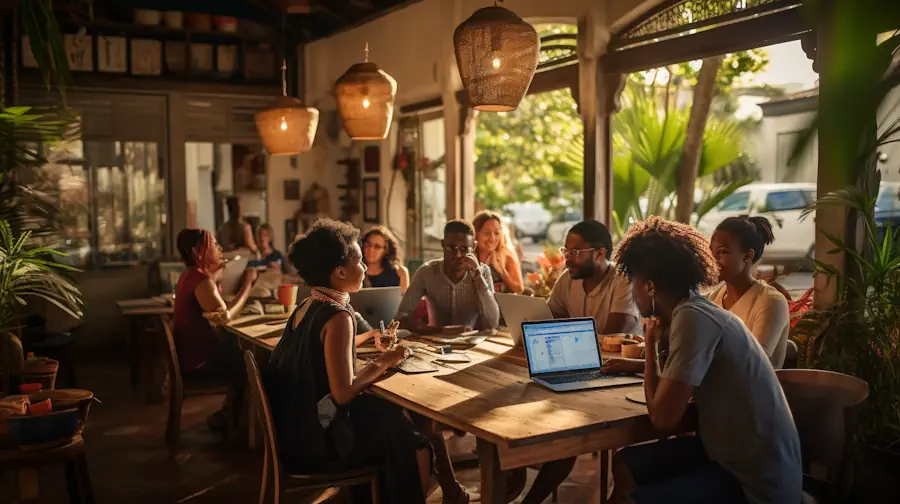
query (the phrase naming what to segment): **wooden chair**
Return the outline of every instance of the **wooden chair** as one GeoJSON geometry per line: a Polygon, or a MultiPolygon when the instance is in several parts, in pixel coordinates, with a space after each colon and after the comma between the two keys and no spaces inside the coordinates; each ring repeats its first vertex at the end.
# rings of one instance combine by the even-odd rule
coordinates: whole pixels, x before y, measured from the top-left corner
{"type": "Polygon", "coordinates": [[[820,502],[838,502],[848,497],[854,479],[854,437],[859,423],[861,411],[869,394],[868,383],[851,376],[828,371],[809,369],[784,369],[776,371],[793,415],[800,439],[804,474],[804,489],[820,502]]]}
{"type": "Polygon", "coordinates": [[[259,504],[265,504],[270,467],[273,474],[273,485],[274,503],[279,504],[281,491],[318,490],[337,487],[342,488],[368,483],[371,487],[373,504],[379,504],[380,467],[374,466],[341,473],[305,475],[285,473],[278,458],[276,438],[269,402],[262,384],[255,358],[251,351],[244,351],[244,358],[251,399],[262,429],[265,452],[259,504]]]}
{"type": "Polygon", "coordinates": [[[785,359],[783,365],[783,369],[796,369],[798,366],[798,346],[794,341],[789,339],[786,345],[785,359]]]}
{"type": "MultiPolygon", "coordinates": [[[[160,315],[159,320],[161,331],[166,337],[166,356],[169,373],[169,411],[165,436],[169,448],[170,454],[173,458],[178,454],[180,447],[180,437],[182,408],[185,397],[208,395],[225,395],[229,402],[232,398],[230,386],[186,383],[183,378],[173,334],[171,321],[168,315],[160,315]]],[[[227,407],[225,434],[224,438],[226,442],[231,440],[234,427],[232,415],[233,407],[227,407]]]]}

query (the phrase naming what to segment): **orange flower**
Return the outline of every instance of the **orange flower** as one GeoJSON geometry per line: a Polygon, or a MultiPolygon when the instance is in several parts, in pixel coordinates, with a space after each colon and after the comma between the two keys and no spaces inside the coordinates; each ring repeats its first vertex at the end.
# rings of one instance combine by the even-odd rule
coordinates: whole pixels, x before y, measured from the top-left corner
{"type": "Polygon", "coordinates": [[[550,263],[553,267],[557,269],[561,269],[564,265],[565,263],[565,259],[561,254],[557,254],[550,258],[550,263]]]}
{"type": "Polygon", "coordinates": [[[527,274],[527,278],[533,285],[538,283],[541,279],[541,273],[539,272],[535,272],[527,274]]]}
{"type": "Polygon", "coordinates": [[[550,268],[551,264],[550,260],[546,257],[544,252],[544,254],[539,255],[536,260],[539,265],[543,268],[550,268]]]}

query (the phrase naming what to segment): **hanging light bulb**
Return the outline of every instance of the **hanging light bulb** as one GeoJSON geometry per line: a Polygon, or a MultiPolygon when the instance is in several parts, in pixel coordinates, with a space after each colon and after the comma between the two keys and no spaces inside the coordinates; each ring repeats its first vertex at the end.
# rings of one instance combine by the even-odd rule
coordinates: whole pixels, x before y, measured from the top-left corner
{"type": "Polygon", "coordinates": [[[335,83],[335,92],[344,128],[351,138],[357,140],[378,140],[386,138],[391,125],[397,86],[396,81],[375,64],[369,61],[369,48],[366,42],[363,62],[351,66],[335,83]]]}
{"type": "Polygon", "coordinates": [[[503,112],[515,110],[529,87],[537,66],[540,48],[540,40],[535,29],[509,10],[498,6],[496,0],[493,6],[480,9],[456,28],[454,35],[454,48],[462,82],[467,94],[470,106],[479,111],[503,112]]]}
{"type": "MultiPolygon", "coordinates": [[[[305,106],[299,99],[287,96],[286,68],[286,59],[282,59],[282,96],[274,101],[265,109],[255,115],[256,126],[266,151],[271,155],[291,155],[303,153],[309,151],[312,146],[317,129],[319,114],[317,109],[305,106]]],[[[282,16],[282,33],[284,33],[284,16],[282,16]]],[[[282,38],[282,53],[284,53],[284,42],[282,38]]]]}

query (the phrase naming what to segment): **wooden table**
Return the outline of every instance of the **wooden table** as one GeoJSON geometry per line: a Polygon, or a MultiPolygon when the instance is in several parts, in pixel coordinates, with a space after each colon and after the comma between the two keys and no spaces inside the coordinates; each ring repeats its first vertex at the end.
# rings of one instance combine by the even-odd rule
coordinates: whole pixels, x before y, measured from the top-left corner
{"type": "MultiPolygon", "coordinates": [[[[651,425],[645,406],[627,401],[624,395],[639,389],[640,385],[566,393],[556,393],[532,382],[529,377],[523,349],[513,347],[511,340],[502,336],[489,338],[467,352],[473,361],[465,364],[451,364],[433,373],[416,375],[394,374],[371,386],[374,393],[396,404],[454,428],[476,435],[482,476],[482,497],[485,504],[504,503],[505,479],[502,471],[600,451],[600,489],[607,489],[609,451],[662,437],[651,425]]],[[[229,330],[244,340],[264,349],[272,350],[279,340],[284,323],[269,325],[280,317],[252,316],[237,319],[227,326],[229,330]]],[[[693,431],[697,421],[689,414],[683,422],[681,432],[693,431]]],[[[606,492],[601,490],[601,504],[607,501],[606,492]]]]}
{"type": "Polygon", "coordinates": [[[174,308],[170,303],[172,295],[163,295],[149,298],[117,301],[117,305],[126,319],[126,343],[130,357],[130,372],[132,385],[140,388],[148,403],[157,403],[163,401],[163,393],[160,387],[153,385],[161,383],[159,376],[162,371],[159,360],[152,357],[160,355],[158,338],[136,338],[134,328],[136,324],[148,317],[155,317],[161,315],[174,315],[174,308]]]}

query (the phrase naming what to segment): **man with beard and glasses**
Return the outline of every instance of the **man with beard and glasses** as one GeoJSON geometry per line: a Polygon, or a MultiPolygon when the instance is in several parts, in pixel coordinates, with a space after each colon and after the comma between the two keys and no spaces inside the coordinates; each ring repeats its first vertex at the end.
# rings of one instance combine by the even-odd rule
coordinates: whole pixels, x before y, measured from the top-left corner
{"type": "Polygon", "coordinates": [[[567,271],[563,273],[554,287],[548,302],[551,311],[556,318],[594,317],[599,334],[626,333],[640,335],[642,331],[637,308],[632,298],[631,288],[626,278],[617,274],[615,266],[610,260],[612,249],[612,240],[609,230],[601,223],[595,220],[585,220],[573,226],[567,236],[564,246],[560,250],[566,261],[567,271]]]}
{"type": "MultiPolygon", "coordinates": [[[[616,267],[609,260],[612,250],[612,240],[608,228],[596,220],[585,220],[573,226],[567,236],[565,244],[560,250],[566,261],[567,271],[563,273],[555,285],[548,302],[551,311],[555,318],[593,317],[600,334],[624,333],[638,335],[642,334],[637,307],[632,299],[630,283],[624,276],[617,274],[616,267]]],[[[576,457],[544,463],[523,503],[524,504],[541,503],[568,476],[574,466],[576,457]]],[[[514,488],[525,485],[525,470],[513,470],[508,475],[508,485],[514,488]]],[[[613,479],[610,471],[607,495],[612,493],[613,479]]]]}

